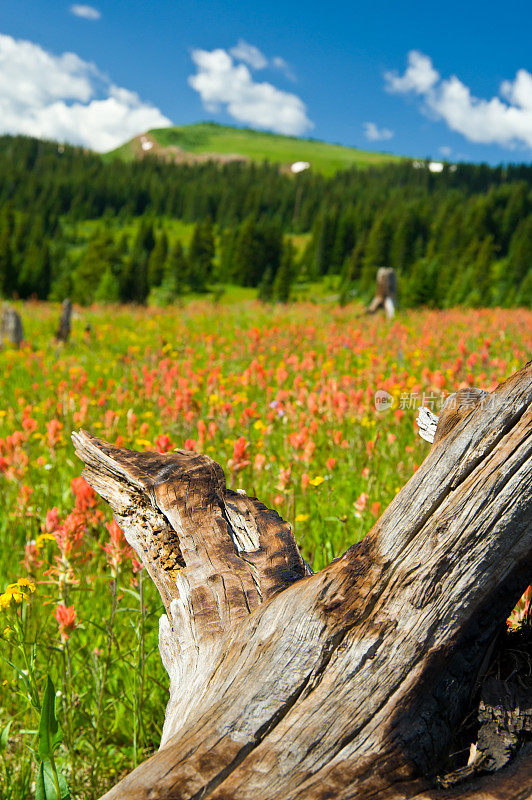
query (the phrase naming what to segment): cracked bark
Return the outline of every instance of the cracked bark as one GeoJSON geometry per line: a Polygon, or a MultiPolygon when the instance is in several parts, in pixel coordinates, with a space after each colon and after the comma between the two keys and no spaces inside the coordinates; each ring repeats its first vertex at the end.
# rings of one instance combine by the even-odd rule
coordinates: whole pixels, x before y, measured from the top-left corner
{"type": "Polygon", "coordinates": [[[366,537],[318,574],[312,574],[299,553],[289,526],[256,499],[227,489],[222,469],[207,456],[181,451],[162,455],[121,450],[81,431],[73,437],[88,482],[109,502],[131,545],[137,550],[159,590],[166,611],[160,622],[160,650],[171,681],[161,749],[106,794],[107,799],[319,800],[329,798],[442,800],[448,798],[523,800],[532,796],[530,753],[525,750],[505,769],[449,789],[437,788],[435,778],[444,763],[454,731],[462,721],[495,637],[532,576],[532,362],[468,410],[440,420],[436,441],[427,458],[366,537]]]}

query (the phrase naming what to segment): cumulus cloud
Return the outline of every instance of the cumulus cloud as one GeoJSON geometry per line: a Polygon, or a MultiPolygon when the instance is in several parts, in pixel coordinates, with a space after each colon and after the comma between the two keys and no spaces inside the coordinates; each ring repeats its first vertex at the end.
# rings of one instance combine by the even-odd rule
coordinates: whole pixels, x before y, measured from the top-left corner
{"type": "Polygon", "coordinates": [[[473,96],[469,88],[455,76],[443,80],[435,69],[429,57],[416,51],[408,53],[408,66],[402,77],[391,71],[385,74],[386,87],[389,92],[404,94],[413,92],[423,99],[422,111],[429,116],[445,121],[449,128],[465,136],[469,141],[486,144],[498,144],[511,149],[521,145],[532,149],[532,75],[523,68],[518,71],[513,81],[505,81],[500,85],[499,97],[484,99],[473,96]]]}
{"type": "Polygon", "coordinates": [[[241,122],[287,135],[300,135],[311,129],[314,125],[307,116],[306,107],[302,100],[295,94],[283,91],[267,82],[258,82],[254,80],[246,63],[235,63],[232,52],[221,49],[210,51],[196,49],[192,51],[192,58],[198,72],[188,78],[190,86],[198,92],[206,109],[213,113],[224,109],[235,119],[241,122]]]}
{"type": "Polygon", "coordinates": [[[96,21],[101,18],[101,14],[99,10],[89,5],[79,4],[75,4],[70,7],[70,12],[76,16],[87,20],[96,21]]]}
{"type": "Polygon", "coordinates": [[[102,152],[117,146],[129,138],[147,129],[166,126],[172,124],[157,108],[142,101],[136,93],[112,84],[93,64],[85,61],[72,52],[56,56],[46,51],[37,44],[0,34],[0,132],[48,138],[86,146],[102,152]]]}
{"type": "Polygon", "coordinates": [[[424,94],[430,91],[434,85],[440,78],[439,73],[435,70],[429,57],[417,51],[411,51],[408,55],[408,66],[403,76],[399,76],[396,72],[389,72],[385,73],[385,80],[389,91],[396,93],[404,93],[412,91],[418,94],[424,94]]]}
{"type": "Polygon", "coordinates": [[[283,72],[286,78],[295,83],[297,79],[289,63],[281,57],[277,56],[272,59],[271,63],[273,67],[283,72]]]}
{"type": "Polygon", "coordinates": [[[253,70],[262,70],[268,68],[272,68],[281,71],[290,80],[295,82],[296,78],[288,62],[283,58],[279,56],[275,56],[269,60],[260,49],[240,38],[238,44],[229,50],[230,55],[234,57],[235,60],[247,63],[253,70]]]}
{"type": "Polygon", "coordinates": [[[237,45],[229,50],[230,54],[236,59],[247,63],[254,69],[258,70],[266,68],[268,65],[268,60],[258,48],[248,43],[242,39],[240,39],[237,45]]]}
{"type": "Polygon", "coordinates": [[[371,122],[365,122],[363,125],[365,137],[370,141],[383,141],[391,139],[394,135],[394,132],[389,129],[385,128],[379,128],[375,123],[371,122]]]}

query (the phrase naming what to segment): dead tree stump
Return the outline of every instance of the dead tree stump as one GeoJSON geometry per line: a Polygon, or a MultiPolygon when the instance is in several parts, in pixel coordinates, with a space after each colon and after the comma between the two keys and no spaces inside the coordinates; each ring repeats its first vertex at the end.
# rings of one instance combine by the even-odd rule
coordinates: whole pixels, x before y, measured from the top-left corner
{"type": "Polygon", "coordinates": [[[66,298],[62,304],[61,315],[57,332],[55,337],[58,341],[67,342],[70,336],[71,330],[71,320],[72,306],[70,298],[66,298]]]}
{"type": "Polygon", "coordinates": [[[439,437],[426,459],[364,539],[315,575],[299,554],[289,525],[254,498],[227,489],[222,468],[206,456],[184,451],[162,454],[133,452],[110,445],[82,431],[73,436],[78,456],[85,462],[84,477],[107,501],[158,588],[166,611],[160,619],[160,652],[171,679],[161,749],[106,794],[107,800],[326,800],[456,800],[525,800],[532,796],[531,750],[524,748],[503,770],[445,789],[435,779],[444,766],[454,730],[461,724],[494,642],[511,609],[530,582],[532,563],[532,362],[463,415],[439,437]]]}
{"type": "Polygon", "coordinates": [[[11,307],[8,306],[3,309],[2,316],[0,334],[0,340],[2,343],[5,337],[14,347],[19,348],[24,338],[21,318],[17,311],[11,307]]]}
{"type": "Polygon", "coordinates": [[[395,314],[395,310],[397,306],[397,281],[395,269],[382,267],[378,269],[376,281],[376,293],[374,298],[366,310],[367,313],[374,314],[379,308],[384,308],[387,318],[392,319],[395,314]]]}

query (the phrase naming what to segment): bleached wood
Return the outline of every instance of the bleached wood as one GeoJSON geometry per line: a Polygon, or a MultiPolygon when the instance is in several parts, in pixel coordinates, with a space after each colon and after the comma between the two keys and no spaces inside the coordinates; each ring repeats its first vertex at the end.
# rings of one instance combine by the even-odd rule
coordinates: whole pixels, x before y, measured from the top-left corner
{"type": "Polygon", "coordinates": [[[395,271],[393,268],[382,267],[378,269],[376,279],[376,289],[374,297],[367,309],[367,313],[374,314],[378,309],[384,308],[386,316],[389,320],[394,317],[397,304],[397,279],[395,271]]]}
{"type": "Polygon", "coordinates": [[[310,576],[287,525],[253,499],[227,491],[220,467],[206,457],[182,452],[162,455],[133,453],[113,447],[83,433],[74,436],[78,455],[86,462],[86,479],[109,501],[128,538],[144,560],[162,595],[168,619],[162,623],[161,650],[172,683],[162,748],[104,796],[109,800],[229,798],[240,800],[396,799],[457,797],[523,799],[532,793],[532,774],[520,763],[463,788],[437,790],[434,778],[442,766],[455,727],[461,722],[488,652],[509,611],[530,581],[532,552],[532,368],[530,364],[453,423],[432,448],[427,458],[366,537],[321,572],[310,576]],[[160,547],[174,555],[169,570],[161,567],[160,547]]]}
{"type": "Polygon", "coordinates": [[[9,306],[5,306],[2,312],[2,316],[0,328],[0,347],[2,347],[4,337],[14,346],[18,349],[24,338],[22,321],[18,312],[13,308],[9,306]]]}

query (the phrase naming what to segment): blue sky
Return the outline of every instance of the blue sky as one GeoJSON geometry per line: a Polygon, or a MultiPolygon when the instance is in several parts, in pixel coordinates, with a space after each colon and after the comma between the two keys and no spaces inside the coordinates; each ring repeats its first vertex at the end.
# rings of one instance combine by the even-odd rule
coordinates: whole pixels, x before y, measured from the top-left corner
{"type": "Polygon", "coordinates": [[[532,153],[532,74],[531,36],[532,6],[520,0],[507,4],[488,2],[403,2],[360,3],[268,2],[248,4],[231,0],[194,0],[150,3],[127,0],[72,4],[52,1],[3,0],[0,24],[0,127],[3,132],[22,132],[86,144],[103,151],[150,127],[206,120],[263,128],[411,156],[492,162],[530,161],[532,153]]]}

